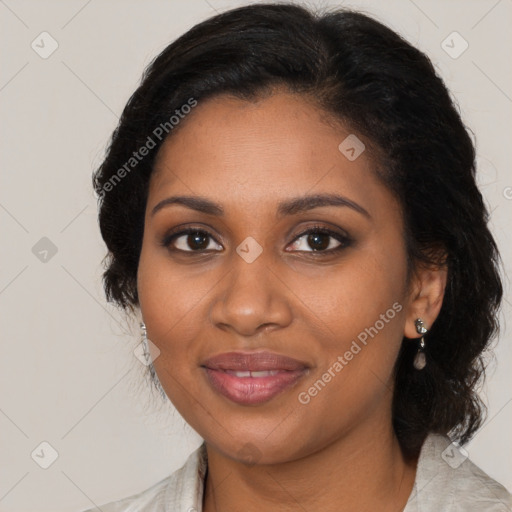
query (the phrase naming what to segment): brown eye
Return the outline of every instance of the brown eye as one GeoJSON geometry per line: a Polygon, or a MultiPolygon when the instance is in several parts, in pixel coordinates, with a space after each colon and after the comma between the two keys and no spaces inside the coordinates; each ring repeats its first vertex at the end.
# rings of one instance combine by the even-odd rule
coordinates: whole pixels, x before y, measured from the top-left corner
{"type": "Polygon", "coordinates": [[[197,252],[213,250],[220,250],[215,247],[222,249],[220,245],[216,243],[212,236],[207,231],[190,228],[168,236],[164,240],[162,244],[172,250],[187,252],[197,252]]]}
{"type": "Polygon", "coordinates": [[[352,242],[348,237],[336,232],[322,228],[312,228],[297,237],[292,244],[292,250],[302,252],[316,252],[331,253],[349,246],[352,242]]]}

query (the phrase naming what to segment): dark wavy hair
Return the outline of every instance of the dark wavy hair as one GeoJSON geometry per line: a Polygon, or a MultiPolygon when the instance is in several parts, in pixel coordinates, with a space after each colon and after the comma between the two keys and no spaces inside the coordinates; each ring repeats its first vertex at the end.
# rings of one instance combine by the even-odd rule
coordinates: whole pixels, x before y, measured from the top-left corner
{"type": "Polygon", "coordinates": [[[164,128],[169,137],[180,126],[170,123],[171,116],[183,118],[184,105],[225,93],[250,101],[271,92],[276,86],[314,99],[318,107],[370,142],[379,177],[397,197],[402,207],[409,264],[412,269],[420,265],[447,265],[448,277],[442,310],[426,337],[428,365],[419,373],[411,364],[418,344],[404,339],[396,364],[392,422],[404,453],[416,456],[428,433],[447,434],[464,445],[482,424],[485,407],[475,390],[485,374],[482,354],[498,331],[497,315],[502,296],[497,246],[487,226],[489,215],[475,181],[475,153],[473,143],[444,84],[427,57],[386,26],[361,13],[344,10],[316,13],[294,4],[258,4],[230,10],[198,24],[166,48],[145,70],[140,86],[130,98],[115,129],[104,160],[94,174],[93,183],[99,198],[99,225],[109,252],[105,260],[104,287],[108,299],[129,311],[138,306],[136,279],[142,240],[148,185],[156,155],[165,137],[154,135],[164,128]],[[154,147],[139,162],[129,160],[151,137],[154,147]]]}

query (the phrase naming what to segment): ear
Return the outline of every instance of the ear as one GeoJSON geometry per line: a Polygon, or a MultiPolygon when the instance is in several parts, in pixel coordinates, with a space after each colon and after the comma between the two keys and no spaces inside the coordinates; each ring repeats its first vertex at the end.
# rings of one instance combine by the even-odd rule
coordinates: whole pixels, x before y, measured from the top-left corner
{"type": "Polygon", "coordinates": [[[447,266],[445,262],[444,264],[437,266],[430,266],[420,265],[415,270],[411,279],[409,301],[404,332],[404,336],[411,339],[420,337],[415,326],[415,319],[421,318],[429,331],[440,312],[443,301],[447,280],[447,266]]]}

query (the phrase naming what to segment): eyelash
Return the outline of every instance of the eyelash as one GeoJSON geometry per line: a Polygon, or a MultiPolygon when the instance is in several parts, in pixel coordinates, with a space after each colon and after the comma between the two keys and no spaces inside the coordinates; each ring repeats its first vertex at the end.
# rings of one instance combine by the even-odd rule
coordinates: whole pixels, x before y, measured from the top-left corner
{"type": "MultiPolygon", "coordinates": [[[[326,235],[338,241],[340,245],[332,249],[323,250],[297,251],[303,253],[310,253],[316,255],[313,257],[318,257],[318,255],[332,255],[348,247],[352,244],[353,240],[348,236],[328,229],[322,226],[313,226],[297,235],[291,243],[294,243],[301,238],[307,235],[316,234],[326,235]]],[[[214,237],[207,230],[190,227],[174,233],[167,234],[162,240],[161,245],[174,252],[188,253],[192,255],[204,254],[206,252],[210,252],[210,250],[189,250],[187,251],[170,247],[172,242],[181,236],[200,233],[212,239],[218,244],[214,237]]],[[[212,251],[216,252],[220,251],[212,251]]]]}

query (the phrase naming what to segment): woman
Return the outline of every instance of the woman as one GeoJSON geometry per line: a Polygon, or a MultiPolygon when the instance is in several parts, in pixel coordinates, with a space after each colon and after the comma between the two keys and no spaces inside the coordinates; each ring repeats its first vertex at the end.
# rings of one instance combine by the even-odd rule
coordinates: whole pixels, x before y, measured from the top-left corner
{"type": "Polygon", "coordinates": [[[385,26],[357,12],[340,11],[318,16],[299,6],[262,4],[231,10],[197,25],[164,50],[149,67],[125,109],[105,159],[93,178],[100,201],[100,228],[109,251],[104,281],[108,299],[142,316],[143,341],[154,383],[205,441],[180,470],[140,494],[100,507],[104,511],[364,511],[486,511],[511,510],[511,494],[473,464],[458,446],[470,440],[482,423],[482,405],[474,389],[483,375],[482,354],[497,330],[496,318],[502,295],[496,245],[487,227],[488,214],[475,183],[474,148],[445,87],[427,57],[385,26]]]}

